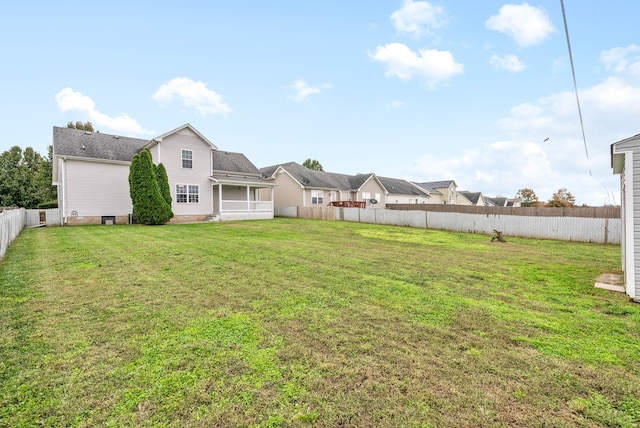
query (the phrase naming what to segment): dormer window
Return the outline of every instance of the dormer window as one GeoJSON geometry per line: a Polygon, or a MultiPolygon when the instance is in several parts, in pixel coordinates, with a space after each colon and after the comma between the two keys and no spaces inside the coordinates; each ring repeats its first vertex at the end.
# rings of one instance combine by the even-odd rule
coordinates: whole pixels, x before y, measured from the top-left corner
{"type": "Polygon", "coordinates": [[[181,152],[182,164],[182,168],[192,169],[193,167],[193,151],[191,150],[182,149],[181,152]]]}

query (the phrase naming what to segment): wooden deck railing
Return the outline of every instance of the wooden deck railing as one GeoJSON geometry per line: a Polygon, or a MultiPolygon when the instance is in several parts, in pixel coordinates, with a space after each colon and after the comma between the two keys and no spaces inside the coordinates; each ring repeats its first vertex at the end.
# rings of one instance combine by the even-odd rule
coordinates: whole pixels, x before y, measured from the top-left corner
{"type": "Polygon", "coordinates": [[[340,207],[357,208],[366,208],[366,202],[364,201],[333,201],[328,204],[328,206],[340,207]]]}

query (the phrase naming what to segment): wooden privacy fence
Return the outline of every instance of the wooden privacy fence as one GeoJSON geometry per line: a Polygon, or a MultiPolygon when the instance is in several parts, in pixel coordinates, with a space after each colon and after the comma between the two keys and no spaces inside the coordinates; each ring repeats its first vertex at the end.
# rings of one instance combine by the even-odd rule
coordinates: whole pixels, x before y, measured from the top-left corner
{"type": "Polygon", "coordinates": [[[479,207],[430,205],[436,209],[430,210],[427,204],[412,204],[413,209],[370,209],[327,207],[275,207],[275,217],[292,217],[312,219],[335,220],[447,230],[459,232],[486,234],[492,237],[494,229],[502,232],[507,239],[511,236],[545,239],[613,244],[621,244],[622,226],[619,207],[609,208],[543,208],[537,209],[521,208],[479,207]]]}

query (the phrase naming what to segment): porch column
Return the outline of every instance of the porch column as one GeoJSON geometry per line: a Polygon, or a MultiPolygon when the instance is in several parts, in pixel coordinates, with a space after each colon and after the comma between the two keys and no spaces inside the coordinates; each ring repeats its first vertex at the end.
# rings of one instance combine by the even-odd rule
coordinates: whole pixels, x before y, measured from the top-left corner
{"type": "Polygon", "coordinates": [[[223,210],[222,199],[222,194],[223,186],[220,182],[219,187],[218,197],[219,201],[219,210],[221,214],[223,210]]]}
{"type": "Polygon", "coordinates": [[[247,213],[251,211],[251,207],[250,190],[250,186],[247,185],[246,188],[247,209],[247,213]]]}

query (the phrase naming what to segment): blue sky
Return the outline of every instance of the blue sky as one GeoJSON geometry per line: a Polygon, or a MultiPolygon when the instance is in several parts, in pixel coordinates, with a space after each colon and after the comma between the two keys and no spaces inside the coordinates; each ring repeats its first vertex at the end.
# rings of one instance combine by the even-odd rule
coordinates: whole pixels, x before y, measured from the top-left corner
{"type": "Polygon", "coordinates": [[[636,29],[640,2],[625,0],[591,2],[564,0],[587,139],[588,159],[583,144],[559,0],[520,2],[492,1],[312,1],[202,1],[161,2],[117,1],[103,2],[7,2],[0,11],[0,80],[2,87],[0,152],[14,145],[32,147],[44,155],[52,137],[52,128],[75,120],[90,121],[102,132],[150,139],[189,122],[220,149],[244,153],[258,167],[311,158],[319,160],[327,171],[350,174],[369,173],[415,181],[455,180],[460,189],[513,197],[519,188],[530,187],[545,201],[561,186],[570,189],[579,204],[600,205],[620,202],[618,177],[611,174],[609,144],[640,132],[640,34],[636,29]]]}

